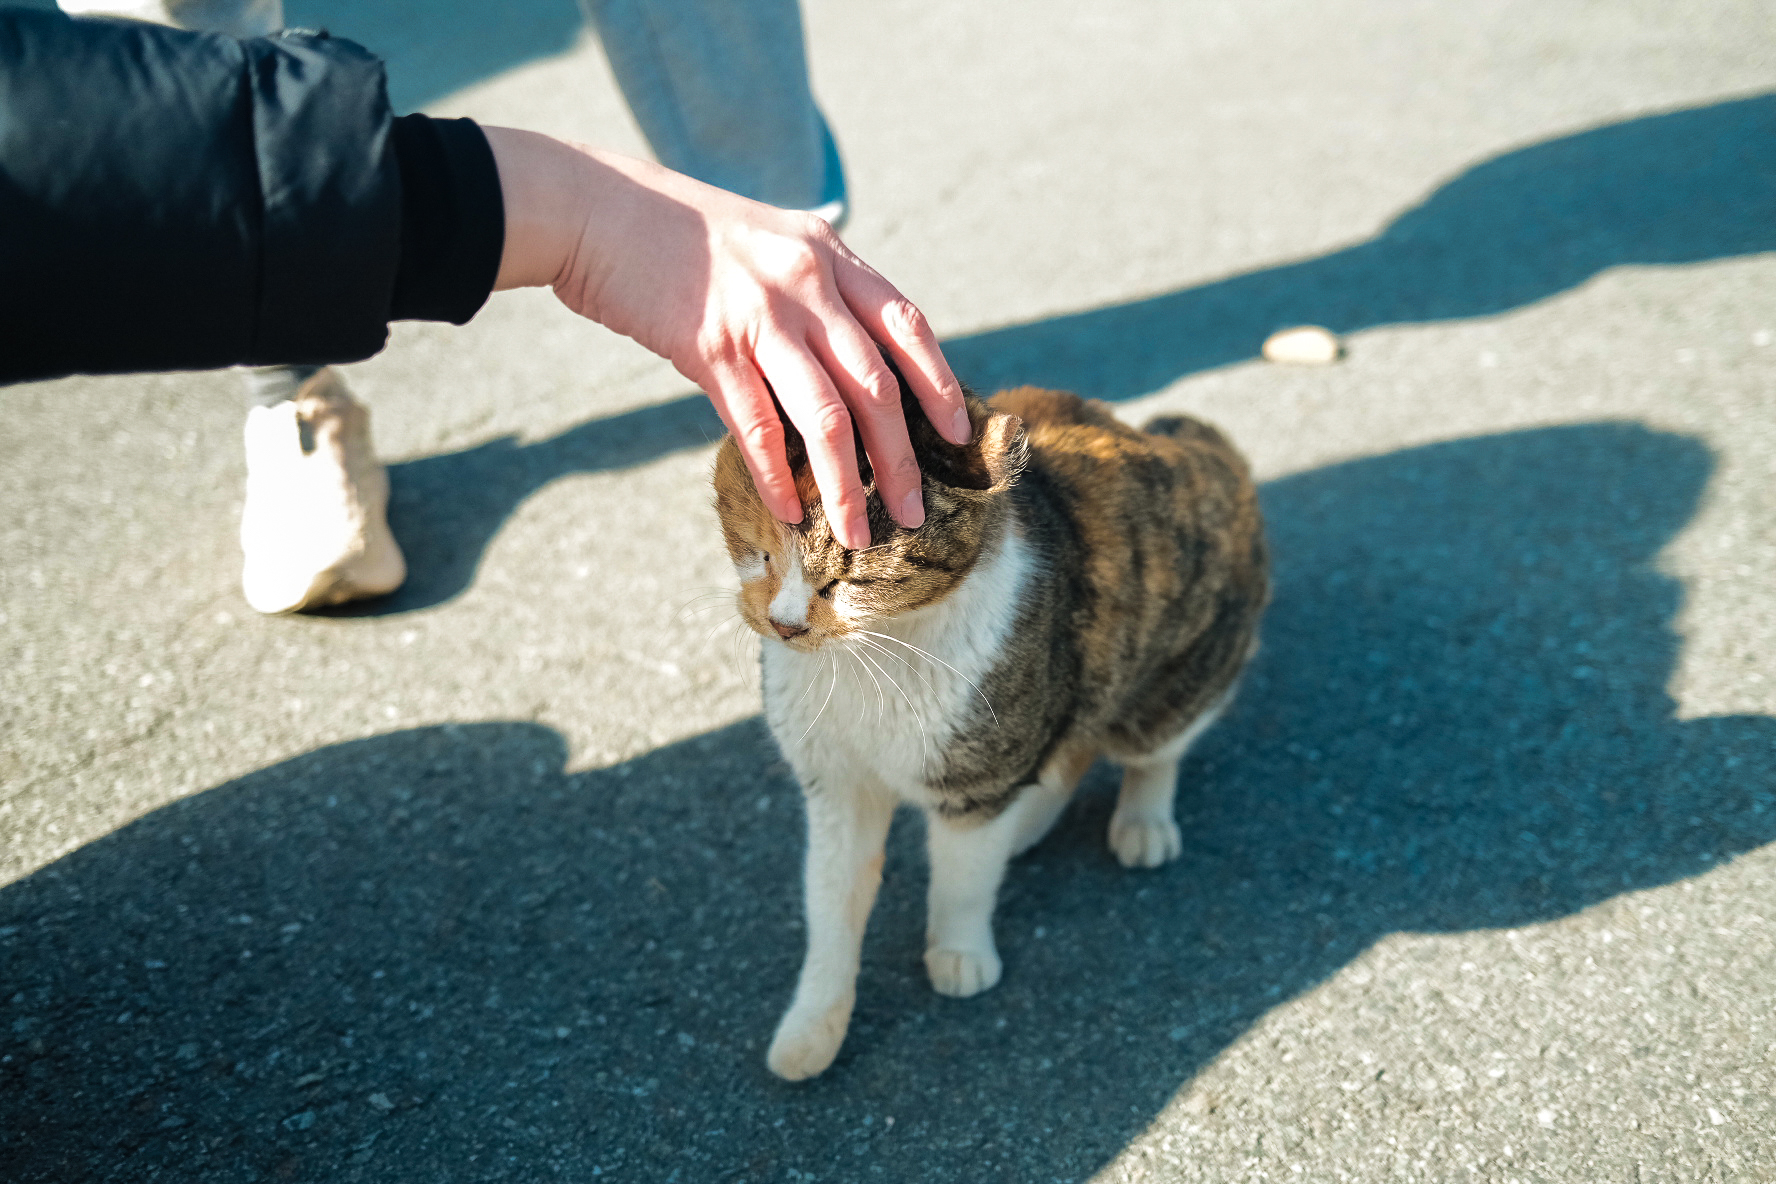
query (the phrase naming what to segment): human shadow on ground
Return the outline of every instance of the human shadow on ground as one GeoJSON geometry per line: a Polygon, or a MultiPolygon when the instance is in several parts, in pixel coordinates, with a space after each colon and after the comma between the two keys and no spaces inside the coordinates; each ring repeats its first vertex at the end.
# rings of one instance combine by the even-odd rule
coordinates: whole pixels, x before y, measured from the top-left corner
{"type": "MultiPolygon", "coordinates": [[[[1142,395],[1195,372],[1252,359],[1268,332],[1291,323],[1320,323],[1343,333],[1380,325],[1480,316],[1516,308],[1559,293],[1615,265],[1691,263],[1776,249],[1776,95],[1764,95],[1615,124],[1519,149],[1467,169],[1368,241],[1325,256],[1261,270],[1143,300],[953,339],[944,348],[957,373],[983,392],[1026,382],[1114,400],[1142,395]]],[[[378,615],[432,607],[466,590],[492,536],[520,501],[561,475],[634,466],[720,437],[722,425],[701,397],[692,396],[586,423],[544,442],[520,446],[508,436],[467,450],[392,466],[392,522],[410,561],[409,583],[397,596],[344,610],[338,615],[378,615]]]]}
{"type": "Polygon", "coordinates": [[[1011,869],[998,914],[1005,981],[973,1001],[934,996],[921,968],[923,866],[914,825],[898,826],[860,980],[858,1019],[834,1069],[799,1087],[769,1077],[762,1051],[799,965],[797,794],[756,719],[725,727],[611,767],[564,776],[562,738],[543,726],[498,722],[400,732],[314,751],[166,807],[0,891],[0,1156],[12,1181],[256,1180],[377,1181],[588,1179],[602,1171],[648,1180],[843,1180],[1083,1180],[1126,1146],[1198,1071],[1275,1004],[1313,988],[1382,936],[1539,923],[1631,891],[1699,874],[1776,838],[1776,721],[1758,715],[1678,721],[1668,694],[1682,586],[1655,566],[1659,551],[1692,516],[1713,464],[1696,440],[1603,422],[1468,439],[1333,466],[1269,483],[1262,492],[1278,573],[1264,644],[1236,706],[1184,765],[1182,861],[1158,872],[1124,872],[1105,851],[1111,779],[1100,769],[1052,836],[1011,869]]]}

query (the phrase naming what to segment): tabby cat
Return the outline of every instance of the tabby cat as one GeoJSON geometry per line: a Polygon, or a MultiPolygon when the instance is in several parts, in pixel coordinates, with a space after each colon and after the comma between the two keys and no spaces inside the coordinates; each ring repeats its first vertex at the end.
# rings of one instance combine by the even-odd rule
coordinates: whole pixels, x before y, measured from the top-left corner
{"type": "Polygon", "coordinates": [[[721,444],[713,476],[725,542],[742,581],[737,604],[746,624],[763,636],[763,698],[770,727],[805,792],[808,832],[805,880],[808,949],[794,997],[768,1051],[768,1067],[787,1080],[810,1078],[830,1066],[849,1027],[864,928],[876,894],[891,815],[904,802],[926,813],[930,874],[925,966],[937,992],[962,998],[993,987],[1002,973],[991,926],[995,897],[1008,860],[1042,838],[1097,755],[1124,767],[1108,845],[1124,866],[1157,867],[1181,854],[1172,807],[1179,758],[1225,706],[1255,642],[1269,587],[1260,513],[1245,461],[1215,429],[1187,417],[1160,418],[1140,432],[1116,420],[1105,405],[1060,392],[1020,387],[985,401],[968,395],[973,441],[960,447],[941,439],[903,387],[903,405],[923,477],[926,523],[911,531],[892,522],[865,473],[872,547],[854,552],[839,546],[823,517],[802,444],[791,431],[789,454],[807,514],[795,527],[775,522],[759,497],[732,438],[721,444]]]}

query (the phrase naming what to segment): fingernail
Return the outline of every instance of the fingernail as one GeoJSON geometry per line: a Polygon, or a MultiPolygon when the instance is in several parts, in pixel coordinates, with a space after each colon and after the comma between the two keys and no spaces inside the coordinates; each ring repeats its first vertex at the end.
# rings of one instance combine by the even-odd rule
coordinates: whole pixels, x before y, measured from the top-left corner
{"type": "Polygon", "coordinates": [[[921,526],[925,518],[925,513],[921,490],[915,489],[908,494],[901,504],[898,519],[903,526],[912,529],[921,526]]]}
{"type": "Polygon", "coordinates": [[[851,516],[847,521],[847,527],[846,534],[850,541],[847,545],[848,549],[857,550],[867,549],[870,544],[871,536],[866,515],[860,512],[851,516]]]}
{"type": "Polygon", "coordinates": [[[966,444],[970,441],[972,433],[972,425],[966,408],[959,408],[955,415],[949,437],[954,444],[966,444]]]}

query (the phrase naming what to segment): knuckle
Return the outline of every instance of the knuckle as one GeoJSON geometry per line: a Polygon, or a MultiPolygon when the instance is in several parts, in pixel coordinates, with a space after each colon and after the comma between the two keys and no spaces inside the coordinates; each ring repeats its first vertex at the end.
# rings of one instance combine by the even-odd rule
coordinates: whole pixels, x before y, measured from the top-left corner
{"type": "Polygon", "coordinates": [[[831,496],[823,496],[823,502],[827,506],[829,517],[843,521],[866,509],[867,504],[860,491],[847,487],[834,492],[831,496]]]}
{"type": "Polygon", "coordinates": [[[815,434],[823,438],[834,441],[848,438],[852,427],[852,416],[842,404],[835,402],[824,402],[816,410],[812,418],[815,434]]]}
{"type": "Polygon", "coordinates": [[[898,406],[900,401],[900,386],[893,374],[885,367],[878,365],[869,369],[863,380],[863,386],[871,402],[881,406],[898,406]]]}
{"type": "Polygon", "coordinates": [[[724,326],[706,326],[700,328],[693,342],[694,354],[723,372],[736,368],[742,362],[742,353],[737,342],[724,326]]]}
{"type": "Polygon", "coordinates": [[[781,281],[794,286],[818,277],[822,271],[822,261],[813,244],[803,238],[785,237],[771,254],[770,265],[771,273],[781,281]]]}
{"type": "Polygon", "coordinates": [[[794,215],[802,232],[807,238],[824,243],[834,236],[830,224],[810,211],[799,211],[794,215]]]}
{"type": "Polygon", "coordinates": [[[899,485],[905,487],[917,487],[920,483],[921,473],[916,459],[910,452],[893,462],[890,468],[894,481],[899,485]]]}
{"type": "Polygon", "coordinates": [[[907,299],[900,297],[888,303],[884,310],[884,320],[889,327],[905,337],[923,342],[931,336],[931,330],[923,313],[907,299]]]}
{"type": "Polygon", "coordinates": [[[740,425],[738,435],[741,443],[756,453],[773,454],[783,439],[783,432],[780,424],[773,419],[753,418],[740,425]]]}

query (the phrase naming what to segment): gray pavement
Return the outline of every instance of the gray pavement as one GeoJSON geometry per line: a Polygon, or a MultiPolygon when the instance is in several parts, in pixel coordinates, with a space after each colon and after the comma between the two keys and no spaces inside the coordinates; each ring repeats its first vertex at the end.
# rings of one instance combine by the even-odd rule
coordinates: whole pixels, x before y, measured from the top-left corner
{"type": "MultiPolygon", "coordinates": [[[[671,369],[532,293],[497,297],[470,327],[409,326],[349,379],[374,407],[414,579],[388,603],[326,617],[258,619],[235,591],[239,404],[227,375],[75,379],[0,392],[0,1169],[6,1181],[297,1180],[1722,1181],[1776,1181],[1776,408],[1776,56],[1766,4],[1012,3],[820,3],[808,9],[815,82],[849,160],[857,214],[846,238],[932,314],[961,373],[979,386],[1035,381],[1113,399],[1131,419],[1182,408],[1222,424],[1257,465],[1279,578],[1263,649],[1236,707],[1185,766],[1183,861],[1156,873],[1124,873],[1103,849],[1110,778],[1100,769],[1054,835],[1013,868],[999,913],[1006,979],[969,1002],[932,995],[919,967],[923,867],[913,819],[896,831],[847,1046],[827,1076],[789,1087],[761,1063],[800,957],[798,796],[758,722],[751,641],[713,594],[731,585],[705,489],[715,420],[671,369]],[[1322,370],[1253,361],[1267,330],[1306,320],[1348,333],[1348,359],[1322,370]]],[[[361,38],[389,56],[396,99],[639,150],[636,134],[568,0],[476,6],[289,1],[292,19],[361,38]]]]}

